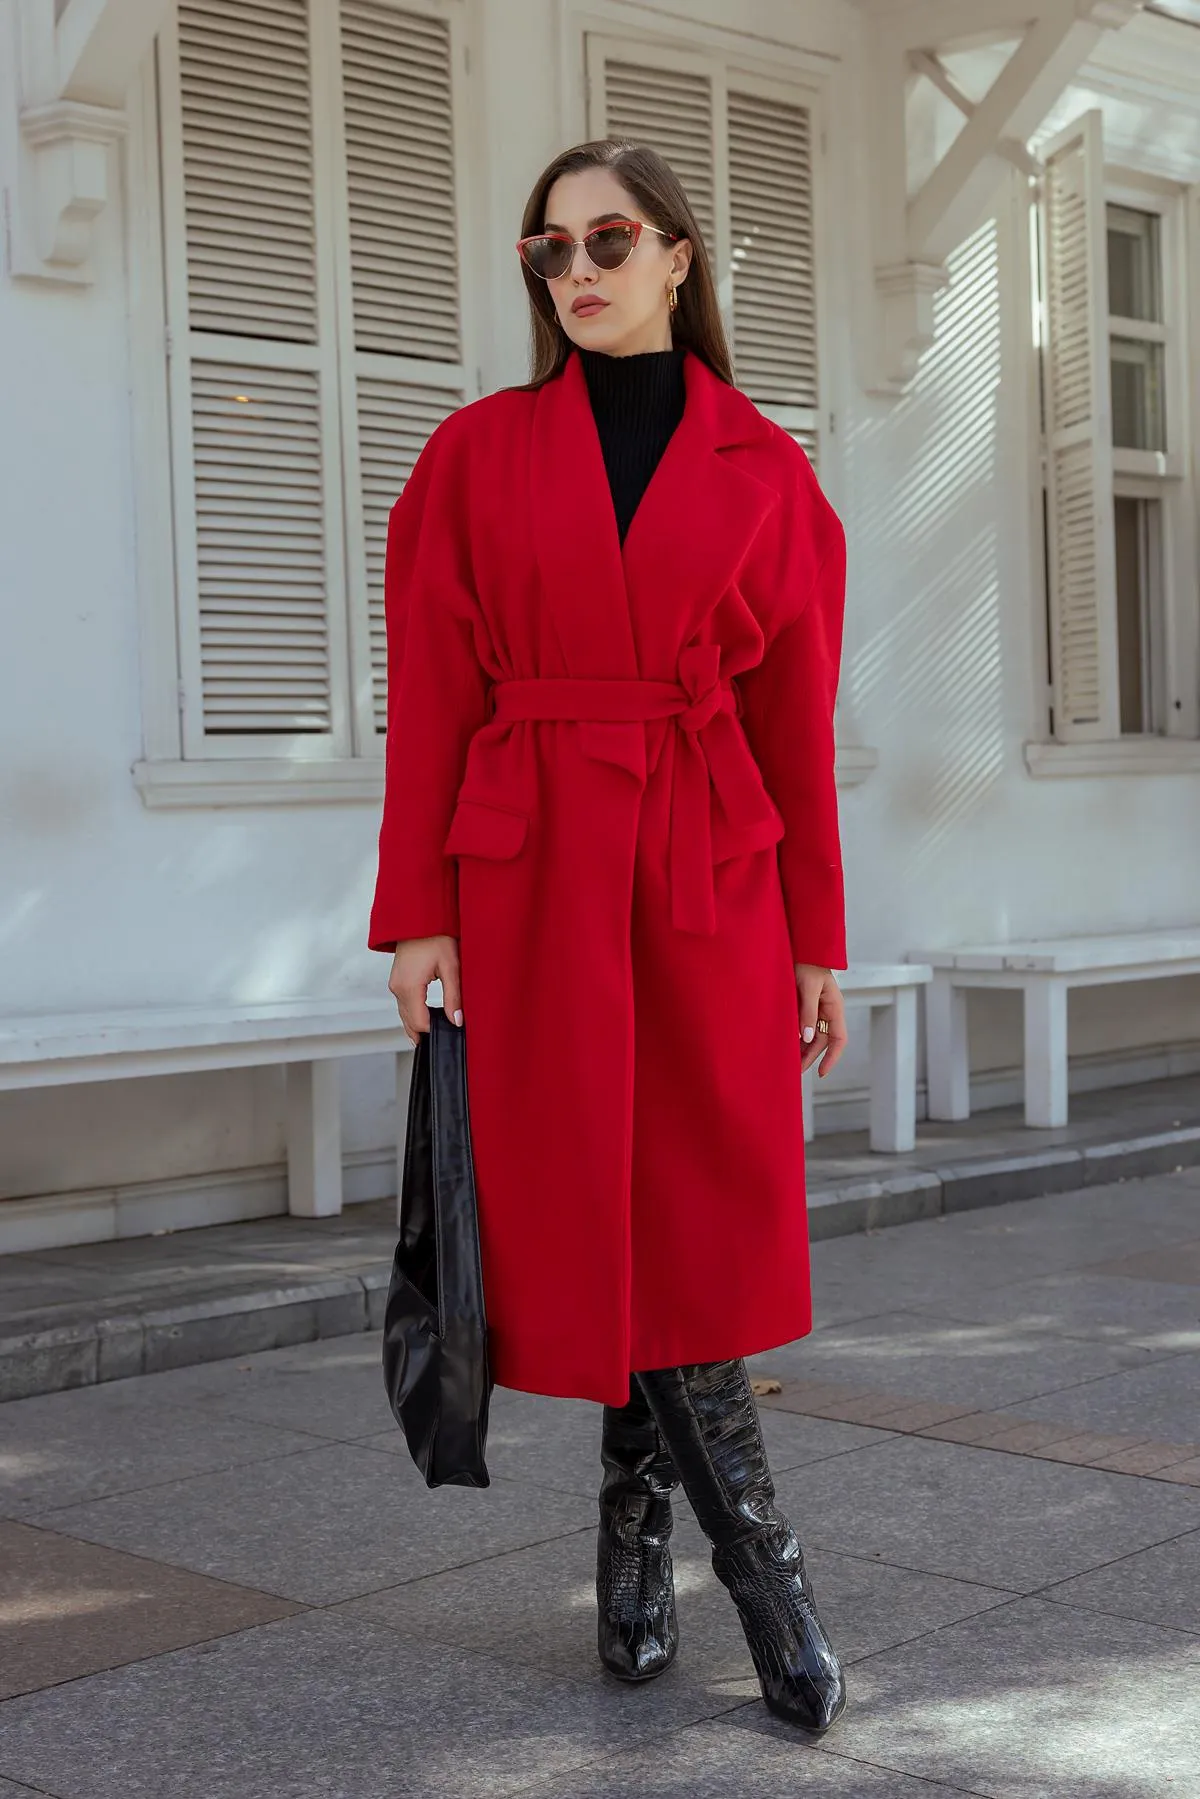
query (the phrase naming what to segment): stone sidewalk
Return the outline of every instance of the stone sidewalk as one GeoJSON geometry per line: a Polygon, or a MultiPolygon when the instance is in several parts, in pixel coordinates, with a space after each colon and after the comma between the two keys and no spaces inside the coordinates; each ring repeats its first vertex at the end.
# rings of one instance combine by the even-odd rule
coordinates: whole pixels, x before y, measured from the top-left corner
{"type": "Polygon", "coordinates": [[[599,1407],[496,1391],[489,1445],[490,1489],[426,1491],[386,1410],[375,1331],[18,1400],[0,1408],[0,1799],[611,1799],[930,1799],[962,1793],[1009,1799],[1196,1799],[1200,1792],[1200,1168],[816,1242],[813,1255],[818,1328],[810,1338],[752,1359],[751,1370],[780,1384],[761,1404],[779,1491],[806,1544],[817,1594],[848,1668],[848,1711],[817,1746],[765,1713],[735,1615],[684,1501],[675,1535],[681,1652],[665,1677],[632,1691],[605,1676],[596,1661],[593,1587],[599,1407]]]}
{"type": "MultiPolygon", "coordinates": [[[[353,1206],[337,1217],[313,1220],[282,1216],[0,1257],[0,1402],[381,1327],[396,1236],[395,1200],[353,1206]]],[[[1200,1164],[1200,1080],[1179,1076],[1129,1087],[1072,1094],[1070,1123],[1058,1129],[1028,1130],[1019,1107],[992,1109],[961,1122],[920,1121],[911,1154],[872,1154],[863,1133],[821,1134],[807,1148],[810,1235],[814,1242],[886,1226],[1200,1164]]]]}

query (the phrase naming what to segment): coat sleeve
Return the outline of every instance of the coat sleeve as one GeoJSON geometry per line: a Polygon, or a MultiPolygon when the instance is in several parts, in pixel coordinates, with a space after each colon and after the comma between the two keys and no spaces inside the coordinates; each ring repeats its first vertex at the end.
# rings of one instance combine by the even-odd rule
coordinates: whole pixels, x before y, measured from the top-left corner
{"type": "Polygon", "coordinates": [[[846,537],[840,520],[818,486],[806,457],[782,532],[783,545],[776,569],[777,592],[801,597],[799,612],[792,609],[768,643],[761,663],[737,677],[743,704],[742,725],[767,789],[783,816],[785,831],[777,852],[793,961],[834,969],[847,967],[844,885],[835,772],[834,709],[840,674],[846,581],[846,537]]]}
{"type": "Polygon", "coordinates": [[[475,647],[474,622],[479,616],[471,581],[467,535],[457,523],[456,495],[463,488],[449,464],[445,443],[447,420],[430,436],[390,514],[385,552],[384,603],[387,650],[387,715],[384,804],[379,838],[377,879],[369,926],[368,948],[390,952],[404,939],[459,934],[457,863],[443,852],[472,735],[485,720],[489,681],[475,647]]]}

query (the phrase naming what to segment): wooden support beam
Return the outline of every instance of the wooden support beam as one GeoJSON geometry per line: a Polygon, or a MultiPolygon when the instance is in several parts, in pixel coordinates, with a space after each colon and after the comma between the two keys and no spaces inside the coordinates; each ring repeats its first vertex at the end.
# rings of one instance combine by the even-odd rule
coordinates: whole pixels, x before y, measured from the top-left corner
{"type": "Polygon", "coordinates": [[[940,263],[974,227],[995,190],[997,176],[996,157],[999,143],[1006,138],[1024,142],[1033,132],[1101,36],[1104,26],[1079,17],[1073,5],[1061,1],[1033,21],[989,90],[975,106],[961,132],[908,206],[908,255],[940,263]]]}
{"type": "Polygon", "coordinates": [[[1004,161],[1032,175],[1038,169],[1026,143],[1106,30],[1122,26],[1140,10],[1145,0],[863,0],[871,22],[864,36],[868,116],[873,136],[871,198],[877,296],[881,325],[872,344],[873,369],[866,382],[869,391],[895,395],[905,392],[934,334],[934,295],[947,283],[946,259],[987,214],[1004,161]],[[915,77],[925,78],[964,115],[965,123],[917,190],[912,192],[906,100],[915,77]],[[1019,42],[986,94],[976,101],[964,94],[940,58],[948,51],[1015,37],[1019,42]]]}
{"type": "MultiPolygon", "coordinates": [[[[925,76],[965,117],[970,118],[976,109],[976,103],[962,93],[938,57],[927,51],[914,51],[909,54],[909,63],[914,72],[925,76]]],[[[996,152],[1030,177],[1036,176],[1040,164],[1019,139],[1003,138],[997,141],[996,152]]]]}

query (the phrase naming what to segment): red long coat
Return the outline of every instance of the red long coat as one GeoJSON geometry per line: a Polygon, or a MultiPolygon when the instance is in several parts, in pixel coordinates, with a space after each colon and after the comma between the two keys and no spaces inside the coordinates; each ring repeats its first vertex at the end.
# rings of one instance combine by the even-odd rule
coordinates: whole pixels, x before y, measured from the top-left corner
{"type": "Polygon", "coordinates": [[[811,1330],[796,962],[847,966],[833,734],[845,587],[845,532],[796,442],[688,352],[685,409],[621,544],[579,355],[537,392],[504,390],[460,408],[434,430],[391,514],[384,579],[390,682],[386,788],[369,947],[443,933],[458,937],[486,1306],[494,1380],[505,1387],[624,1404],[630,1370],[738,1357],[794,1340],[811,1330]]]}

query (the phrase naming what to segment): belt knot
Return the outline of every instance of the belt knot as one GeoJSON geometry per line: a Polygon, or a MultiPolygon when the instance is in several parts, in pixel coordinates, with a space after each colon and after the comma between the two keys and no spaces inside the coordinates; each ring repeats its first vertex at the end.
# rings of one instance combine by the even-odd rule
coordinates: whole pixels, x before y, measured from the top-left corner
{"type": "Polygon", "coordinates": [[[678,666],[679,679],[692,704],[676,715],[676,721],[684,730],[695,733],[704,728],[723,705],[722,689],[719,676],[720,646],[716,644],[691,645],[681,653],[678,666]]]}

